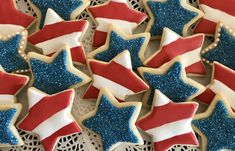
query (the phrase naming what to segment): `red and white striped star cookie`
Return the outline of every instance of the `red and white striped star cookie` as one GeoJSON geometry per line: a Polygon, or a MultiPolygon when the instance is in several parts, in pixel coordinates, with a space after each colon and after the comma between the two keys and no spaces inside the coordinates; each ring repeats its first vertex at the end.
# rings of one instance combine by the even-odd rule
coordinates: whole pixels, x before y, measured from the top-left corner
{"type": "Polygon", "coordinates": [[[121,53],[109,62],[102,62],[97,60],[91,59],[88,60],[88,62],[89,68],[93,76],[93,82],[88,88],[83,97],[85,99],[96,99],[98,96],[99,92],[101,88],[105,88],[109,90],[115,97],[121,101],[124,101],[127,95],[132,95],[146,91],[149,87],[148,86],[136,73],[132,71],[132,67],[130,55],[129,51],[126,50],[121,53]]]}
{"type": "Polygon", "coordinates": [[[204,34],[199,34],[192,36],[184,38],[168,28],[164,28],[163,31],[163,35],[161,40],[160,49],[155,53],[147,60],[146,60],[144,64],[149,67],[158,68],[164,64],[170,61],[178,56],[180,56],[185,66],[185,69],[187,74],[200,75],[204,75],[206,71],[204,66],[201,60],[201,56],[200,53],[203,45],[204,39],[204,34]]]}
{"type": "Polygon", "coordinates": [[[40,31],[36,32],[29,36],[28,41],[33,45],[41,49],[43,54],[46,55],[50,56],[60,49],[60,48],[66,44],[70,47],[71,57],[72,55],[72,60],[76,63],[85,64],[86,62],[84,49],[83,48],[81,42],[80,42],[84,34],[88,27],[89,23],[85,20],[81,20],[65,21],[53,10],[48,8],[47,12],[44,26],[40,31]]]}
{"type": "Polygon", "coordinates": [[[175,145],[181,145],[179,144],[187,145],[191,145],[195,146],[199,144],[191,126],[192,117],[193,118],[198,107],[198,103],[194,102],[175,103],[168,98],[158,90],[155,90],[155,94],[152,108],[151,112],[142,118],[138,121],[137,121],[136,125],[147,133],[151,135],[154,143],[154,147],[156,151],[165,151],[174,146],[175,145]]]}
{"type": "Polygon", "coordinates": [[[0,65],[0,104],[7,104],[16,102],[15,96],[20,92],[27,83],[29,81],[29,77],[21,75],[9,73],[6,73],[0,65]]]}
{"type": "Polygon", "coordinates": [[[52,95],[48,95],[42,92],[35,88],[32,87],[28,89],[29,108],[29,112],[26,116],[18,125],[19,128],[23,130],[38,134],[45,151],[52,151],[57,142],[60,137],[80,132],[80,128],[77,124],[72,117],[70,113],[72,104],[74,97],[74,93],[75,93],[73,89],[66,90],[62,92],[52,95]]]}
{"type": "Polygon", "coordinates": [[[119,28],[125,33],[128,34],[132,34],[132,31],[147,18],[147,14],[137,11],[136,10],[129,7],[128,4],[127,0],[109,0],[109,1],[103,4],[95,6],[90,7],[87,9],[95,21],[97,25],[94,35],[93,42],[93,46],[96,47],[102,46],[105,42],[108,30],[108,27],[110,24],[115,25],[119,28]]]}
{"type": "Polygon", "coordinates": [[[214,35],[216,28],[218,22],[221,22],[231,27],[235,30],[235,11],[234,7],[235,5],[235,1],[233,0],[199,0],[200,6],[199,4],[200,8],[204,11],[204,18],[199,22],[194,31],[196,33],[205,33],[210,35],[214,35]]]}
{"type": "Polygon", "coordinates": [[[213,65],[213,71],[212,75],[211,82],[207,87],[207,89],[200,95],[195,98],[204,103],[209,104],[212,102],[217,93],[220,93],[229,103],[232,108],[235,109],[235,100],[234,102],[235,94],[235,83],[234,78],[235,80],[235,71],[217,62],[214,62],[213,65]]]}

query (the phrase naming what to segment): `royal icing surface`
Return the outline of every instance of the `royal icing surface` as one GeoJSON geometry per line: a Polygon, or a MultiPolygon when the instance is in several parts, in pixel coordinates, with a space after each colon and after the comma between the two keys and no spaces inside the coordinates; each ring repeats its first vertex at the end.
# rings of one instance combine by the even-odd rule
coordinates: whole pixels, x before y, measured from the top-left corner
{"type": "Polygon", "coordinates": [[[208,0],[199,0],[200,5],[199,5],[205,14],[203,17],[203,18],[197,25],[194,31],[195,33],[199,33],[214,34],[216,30],[216,26],[218,22],[221,22],[229,26],[235,30],[234,25],[235,27],[235,11],[233,6],[235,5],[235,1],[231,0],[223,0],[225,1],[217,0],[212,0],[214,1],[208,0]]]}
{"type": "Polygon", "coordinates": [[[88,62],[93,78],[93,82],[89,87],[85,93],[83,98],[88,99],[95,99],[98,97],[99,91],[101,88],[105,88],[109,90],[117,99],[124,101],[126,96],[129,95],[133,95],[144,91],[148,89],[148,85],[142,80],[132,71],[132,68],[130,54],[127,50],[125,51],[124,51],[118,55],[108,63],[95,60],[92,59],[88,60],[88,62]]]}
{"type": "Polygon", "coordinates": [[[135,70],[139,67],[143,65],[142,61],[144,60],[144,53],[146,48],[149,41],[150,35],[147,33],[138,34],[134,35],[127,35],[124,33],[122,33],[112,26],[111,25],[109,32],[108,37],[106,40],[106,44],[103,46],[93,51],[89,54],[88,53],[88,57],[95,58],[95,59],[103,61],[108,62],[114,58],[117,55],[125,50],[127,50],[130,52],[133,70],[135,70]]]}
{"type": "Polygon", "coordinates": [[[39,138],[45,150],[46,151],[52,151],[57,142],[60,137],[80,132],[80,128],[71,116],[70,111],[74,97],[74,91],[70,89],[53,95],[48,95],[32,87],[28,89],[29,112],[23,120],[19,123],[18,128],[35,133],[39,135],[39,138]]]}
{"type": "Polygon", "coordinates": [[[51,57],[44,56],[34,53],[30,53],[29,56],[29,62],[31,70],[33,75],[33,79],[31,82],[32,85],[38,89],[46,93],[51,94],[59,92],[67,89],[71,87],[77,87],[82,85],[90,81],[90,78],[86,75],[74,67],[73,67],[70,55],[68,48],[62,48],[62,50],[58,52],[51,57]]]}
{"type": "Polygon", "coordinates": [[[202,15],[203,13],[199,10],[188,4],[187,4],[186,0],[145,0],[144,2],[147,8],[147,10],[150,14],[151,19],[149,22],[146,30],[150,32],[152,37],[158,37],[162,35],[163,29],[165,27],[167,27],[174,31],[178,34],[183,36],[187,35],[188,29],[191,25],[197,21],[202,15]]]}
{"type": "Polygon", "coordinates": [[[149,94],[147,104],[151,105],[152,103],[153,98],[154,94],[154,90],[157,89],[161,91],[163,93],[169,98],[173,101],[178,102],[183,102],[189,100],[190,100],[195,97],[202,93],[203,90],[204,92],[204,87],[198,83],[186,77],[184,67],[180,59],[181,58],[176,58],[167,64],[159,68],[155,69],[153,68],[141,67],[138,69],[141,75],[144,79],[149,85],[151,89],[150,96],[149,94]]]}
{"type": "Polygon", "coordinates": [[[198,105],[197,103],[175,103],[170,100],[162,93],[158,90],[155,91],[151,112],[147,115],[139,120],[136,125],[147,133],[151,135],[154,143],[154,147],[156,151],[163,151],[167,150],[173,146],[181,144],[186,145],[198,145],[197,139],[191,127],[191,122],[194,115],[197,109],[198,105]]]}
{"type": "Polygon", "coordinates": [[[109,0],[106,4],[102,4],[97,6],[93,6],[88,8],[89,13],[90,13],[95,20],[97,24],[96,30],[95,30],[93,42],[93,46],[96,47],[102,46],[105,42],[108,30],[108,27],[110,24],[115,25],[127,34],[132,34],[132,31],[141,23],[147,18],[147,15],[141,12],[136,11],[136,10],[129,7],[126,0],[109,0]]]}
{"type": "Polygon", "coordinates": [[[111,151],[121,143],[135,144],[139,144],[143,142],[138,131],[135,125],[136,120],[140,111],[140,107],[141,107],[140,103],[135,102],[135,103],[128,102],[122,103],[118,103],[116,99],[107,92],[103,90],[101,90],[95,111],[85,116],[81,121],[82,125],[100,135],[102,142],[102,147],[104,151],[111,151]]]}
{"type": "Polygon", "coordinates": [[[230,68],[235,70],[235,61],[234,63],[235,57],[235,51],[233,51],[235,48],[235,32],[231,30],[228,26],[226,26],[221,23],[219,23],[217,27],[217,32],[215,36],[215,40],[213,44],[209,45],[206,49],[202,51],[202,60],[206,62],[207,63],[212,65],[213,62],[216,61],[230,68]]]}
{"type": "Polygon", "coordinates": [[[191,74],[197,74],[204,75],[205,73],[205,68],[201,60],[201,50],[204,40],[204,35],[200,34],[184,38],[180,36],[173,31],[167,28],[163,28],[163,34],[161,42],[161,48],[147,60],[144,64],[150,67],[157,68],[173,59],[178,56],[180,56],[185,66],[186,73],[191,74]]]}
{"type": "Polygon", "coordinates": [[[51,55],[57,51],[65,44],[66,44],[70,47],[70,51],[72,58],[72,60],[76,63],[86,64],[86,60],[85,55],[81,42],[82,37],[88,26],[89,22],[84,20],[70,21],[65,21],[60,18],[52,9],[48,9],[46,17],[45,24],[41,30],[37,32],[36,32],[29,36],[28,41],[32,44],[41,49],[44,55],[51,55]]]}

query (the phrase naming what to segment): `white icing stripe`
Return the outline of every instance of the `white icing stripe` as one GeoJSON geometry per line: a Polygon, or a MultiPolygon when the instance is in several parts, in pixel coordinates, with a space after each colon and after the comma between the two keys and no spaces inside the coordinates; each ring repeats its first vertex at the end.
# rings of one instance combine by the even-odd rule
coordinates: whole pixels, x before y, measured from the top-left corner
{"type": "Polygon", "coordinates": [[[47,11],[45,19],[44,26],[52,24],[63,21],[63,19],[53,10],[49,8],[47,11]]]}
{"type": "Polygon", "coordinates": [[[191,65],[200,61],[201,60],[200,55],[201,48],[198,48],[198,49],[185,53],[181,55],[180,54],[180,59],[181,57],[183,64],[184,62],[185,67],[187,67],[191,65]]]}
{"type": "Polygon", "coordinates": [[[153,142],[157,142],[165,140],[171,138],[175,136],[182,135],[187,133],[192,132],[191,123],[191,118],[187,119],[181,120],[178,121],[165,124],[159,127],[153,128],[146,131],[147,133],[154,134],[153,137],[153,142]]]}
{"type": "Polygon", "coordinates": [[[164,95],[163,93],[158,90],[155,90],[154,96],[153,100],[154,98],[154,106],[157,107],[165,105],[169,103],[170,102],[169,98],[164,95]]]}
{"type": "Polygon", "coordinates": [[[6,94],[0,94],[0,103],[2,103],[2,101],[10,101],[14,100],[14,95],[6,94]]]}
{"type": "Polygon", "coordinates": [[[68,118],[69,109],[67,108],[58,112],[46,120],[44,121],[36,127],[33,131],[34,132],[40,135],[40,140],[42,140],[50,136],[57,131],[67,125],[73,122],[74,121],[70,118],[68,118]],[[64,120],[61,120],[62,119],[64,120]]]}
{"type": "Polygon", "coordinates": [[[213,22],[218,23],[219,21],[226,25],[231,27],[231,28],[235,29],[235,17],[230,15],[231,14],[228,14],[217,9],[215,9],[203,4],[199,5],[201,6],[205,13],[204,18],[208,20],[213,22]]]}
{"type": "Polygon", "coordinates": [[[110,24],[115,25],[121,29],[121,30],[127,34],[132,34],[132,30],[137,27],[138,24],[134,22],[130,22],[122,20],[117,19],[113,19],[101,18],[97,17],[99,18],[95,18],[95,19],[98,23],[98,25],[96,29],[96,30],[104,32],[107,32],[108,28],[108,27],[110,24]]]}
{"type": "Polygon", "coordinates": [[[112,0],[110,1],[121,3],[127,3],[127,1],[125,0],[112,0]]]}
{"type": "Polygon", "coordinates": [[[213,81],[213,85],[210,86],[210,88],[213,92],[217,93],[221,93],[221,90],[223,90],[223,91],[222,95],[226,98],[232,108],[235,109],[235,102],[234,100],[235,96],[235,92],[231,89],[221,82],[217,80],[214,79],[213,81]]]}
{"type": "Polygon", "coordinates": [[[42,98],[46,97],[46,94],[42,93],[37,90],[36,90],[33,88],[29,88],[28,91],[28,96],[29,102],[28,100],[29,104],[29,109],[39,102],[39,100],[40,102],[42,98]]]}
{"type": "Polygon", "coordinates": [[[132,69],[132,65],[129,51],[125,50],[122,54],[120,54],[113,59],[113,61],[119,64],[128,69],[132,69]]]}
{"type": "Polygon", "coordinates": [[[168,28],[164,28],[164,32],[163,30],[164,35],[162,40],[163,42],[162,46],[165,46],[179,39],[180,37],[175,33],[169,29],[168,28]]]}
{"type": "Polygon", "coordinates": [[[0,33],[3,35],[10,35],[10,34],[23,31],[25,28],[21,26],[17,25],[7,24],[0,24],[0,33]]]}
{"type": "Polygon", "coordinates": [[[119,99],[124,100],[126,95],[130,95],[134,94],[134,92],[121,85],[110,80],[95,74],[93,75],[94,83],[93,81],[93,86],[99,89],[104,88],[104,87],[108,89],[112,94],[119,99]]]}
{"type": "Polygon", "coordinates": [[[81,35],[81,32],[76,32],[69,34],[65,35],[52,39],[36,44],[36,46],[42,49],[44,55],[48,55],[53,53],[58,49],[62,47],[62,46],[66,44],[70,46],[70,48],[77,47],[77,46],[81,46],[81,43],[78,41],[81,35]]]}

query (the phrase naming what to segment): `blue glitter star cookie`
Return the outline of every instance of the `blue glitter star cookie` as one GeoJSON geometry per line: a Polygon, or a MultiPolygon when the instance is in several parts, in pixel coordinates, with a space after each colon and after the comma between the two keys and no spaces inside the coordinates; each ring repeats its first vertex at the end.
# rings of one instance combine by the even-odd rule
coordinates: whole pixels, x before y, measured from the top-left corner
{"type": "Polygon", "coordinates": [[[147,105],[151,105],[153,100],[154,92],[155,88],[159,90],[174,102],[183,102],[191,100],[200,94],[205,90],[205,87],[195,81],[192,80],[186,77],[186,73],[184,69],[184,66],[179,56],[173,60],[166,64],[165,64],[159,68],[154,68],[142,67],[138,68],[138,70],[145,81],[149,84],[150,88],[150,91],[146,92],[145,97],[144,95],[144,100],[147,105]]]}
{"type": "Polygon", "coordinates": [[[89,113],[80,119],[80,122],[83,128],[87,128],[98,134],[101,138],[102,142],[102,147],[104,151],[110,151],[112,150],[122,143],[135,144],[143,144],[143,141],[135,125],[135,123],[140,112],[141,106],[141,102],[131,102],[119,103],[114,97],[108,90],[102,89],[100,92],[97,102],[95,110],[93,112],[89,113]]]}
{"type": "Polygon", "coordinates": [[[91,80],[90,77],[89,77],[74,67],[72,62],[70,53],[68,45],[56,53],[51,57],[49,57],[32,52],[29,53],[29,62],[30,68],[32,72],[32,76],[31,85],[44,92],[50,94],[58,93],[59,92],[65,90],[69,88],[76,88],[81,86],[87,83],[91,80]]]}
{"type": "Polygon", "coordinates": [[[139,67],[143,65],[143,61],[145,60],[144,54],[147,46],[150,39],[150,34],[148,33],[144,33],[132,35],[128,35],[124,33],[111,24],[109,28],[107,37],[105,45],[104,45],[100,47],[88,54],[88,57],[107,62],[111,61],[117,55],[125,50],[127,50],[130,52],[133,70],[135,70],[139,67]]]}
{"type": "Polygon", "coordinates": [[[33,8],[39,19],[38,23],[37,24],[37,29],[40,28],[40,29],[43,27],[46,15],[46,13],[49,8],[52,9],[58,14],[65,20],[69,20],[76,19],[76,18],[90,3],[90,1],[88,0],[31,0],[29,1],[32,8],[33,8]]]}
{"type": "Polygon", "coordinates": [[[227,26],[226,26],[221,23],[220,22],[217,26],[216,34],[215,35],[215,39],[214,43],[210,45],[205,49],[202,52],[202,60],[206,62],[208,64],[213,65],[213,62],[216,61],[234,70],[235,70],[235,47],[235,32],[227,26]]]}
{"type": "Polygon", "coordinates": [[[27,72],[29,67],[28,66],[26,59],[28,59],[26,57],[25,50],[27,42],[27,34],[28,34],[26,30],[24,30],[22,31],[16,32],[9,35],[0,35],[0,64],[6,72],[16,72],[18,73],[27,72]]]}
{"type": "Polygon", "coordinates": [[[159,38],[162,34],[164,26],[165,27],[167,27],[174,31],[178,34],[182,36],[184,36],[188,35],[188,31],[190,26],[193,24],[203,16],[203,12],[199,10],[188,4],[187,4],[186,0],[144,0],[144,4],[146,9],[150,16],[150,20],[147,26],[146,31],[151,33],[152,38],[159,38]]]}
{"type": "Polygon", "coordinates": [[[230,107],[227,101],[218,94],[214,99],[210,105],[206,112],[198,114],[194,117],[192,124],[195,131],[197,133],[201,136],[202,150],[203,151],[219,151],[223,149],[226,150],[226,149],[231,150],[235,150],[235,115],[231,108],[230,107]]]}
{"type": "Polygon", "coordinates": [[[15,128],[14,124],[16,121],[19,115],[22,108],[22,105],[20,104],[11,104],[7,105],[0,105],[0,142],[0,147],[6,147],[15,146],[19,146],[24,144],[23,141],[18,133],[17,129],[15,128]]]}

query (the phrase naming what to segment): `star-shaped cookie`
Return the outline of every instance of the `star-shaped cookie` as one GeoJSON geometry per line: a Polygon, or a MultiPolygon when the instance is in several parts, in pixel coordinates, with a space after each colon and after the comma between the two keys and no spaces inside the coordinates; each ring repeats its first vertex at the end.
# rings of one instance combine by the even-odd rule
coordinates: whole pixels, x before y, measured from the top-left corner
{"type": "Polygon", "coordinates": [[[201,150],[204,151],[208,151],[231,150],[235,150],[235,128],[234,130],[235,124],[235,115],[233,111],[231,109],[226,100],[219,95],[218,94],[210,105],[206,112],[198,114],[194,117],[194,119],[192,123],[195,131],[197,133],[201,136],[201,140],[202,146],[201,150]]]}
{"type": "Polygon", "coordinates": [[[231,28],[227,26],[222,23],[218,23],[216,32],[215,39],[214,43],[210,45],[205,49],[202,52],[202,60],[211,65],[212,65],[214,61],[216,61],[234,70],[235,70],[235,51],[234,53],[235,45],[235,33],[231,28]]]}
{"type": "Polygon", "coordinates": [[[27,83],[29,81],[29,77],[27,76],[15,74],[5,72],[1,66],[0,67],[0,104],[5,104],[14,103],[16,100],[15,96],[20,92],[27,83]]]}
{"type": "Polygon", "coordinates": [[[38,135],[41,142],[45,150],[46,151],[53,151],[56,144],[59,138],[63,136],[69,135],[81,132],[80,128],[75,121],[72,116],[70,112],[75,93],[74,90],[70,89],[53,95],[49,95],[32,87],[28,89],[29,112],[26,116],[17,126],[21,129],[38,135]]]}
{"type": "Polygon", "coordinates": [[[137,69],[140,73],[143,79],[148,83],[150,87],[150,91],[147,91],[147,92],[144,97],[144,101],[149,105],[153,104],[152,103],[153,98],[154,94],[154,90],[157,89],[161,91],[163,93],[170,99],[175,102],[182,102],[191,100],[200,94],[205,90],[204,86],[186,77],[186,74],[184,69],[184,65],[180,58],[180,57],[175,58],[175,59],[164,65],[159,68],[155,68],[141,67],[137,69]]]}
{"type": "Polygon", "coordinates": [[[26,59],[26,55],[24,51],[25,51],[27,40],[27,34],[28,34],[26,30],[22,30],[24,31],[18,31],[14,33],[12,33],[8,35],[1,35],[0,33],[0,64],[5,71],[8,72],[15,72],[20,73],[28,71],[28,65],[26,59]]]}
{"type": "Polygon", "coordinates": [[[218,0],[199,0],[199,6],[204,13],[205,14],[201,20],[199,22],[195,28],[194,32],[197,33],[204,33],[210,35],[214,35],[216,30],[217,23],[220,22],[221,22],[229,26],[235,30],[234,25],[235,27],[235,11],[233,6],[235,5],[235,1],[231,0],[222,0],[224,1],[218,0]]]}
{"type": "Polygon", "coordinates": [[[159,38],[162,34],[164,26],[165,27],[167,27],[174,31],[178,34],[184,36],[188,35],[189,29],[192,25],[193,24],[203,16],[203,12],[192,6],[187,3],[186,0],[144,0],[144,4],[146,9],[150,16],[150,20],[147,26],[146,31],[150,32],[153,39],[154,38],[159,38]]]}
{"type": "Polygon", "coordinates": [[[104,151],[111,151],[119,145],[122,144],[142,144],[143,141],[135,125],[135,123],[140,112],[141,106],[141,102],[129,102],[119,103],[111,94],[108,90],[102,89],[100,92],[97,102],[96,107],[94,111],[87,114],[80,119],[81,126],[89,129],[96,133],[101,137],[102,143],[102,147],[104,151]]]}
{"type": "Polygon", "coordinates": [[[178,56],[180,56],[186,68],[185,69],[187,74],[196,75],[205,75],[205,68],[201,60],[201,49],[203,45],[204,39],[204,34],[199,34],[188,37],[182,37],[173,31],[168,28],[164,28],[160,46],[160,49],[156,52],[149,58],[146,60],[144,64],[150,67],[157,68],[173,59],[178,56]]]}
{"type": "Polygon", "coordinates": [[[97,26],[94,34],[93,41],[93,46],[96,47],[102,46],[105,42],[108,30],[108,27],[110,24],[115,25],[119,28],[125,33],[128,34],[132,34],[133,30],[135,30],[139,24],[140,24],[147,18],[147,14],[138,11],[129,7],[127,0],[109,0],[103,4],[94,6],[92,6],[87,9],[90,15],[94,20],[97,26]]]}
{"type": "Polygon", "coordinates": [[[88,54],[88,57],[103,61],[108,62],[114,58],[117,55],[125,50],[127,50],[130,52],[133,69],[134,70],[143,65],[142,61],[143,62],[145,58],[144,55],[147,45],[150,39],[150,37],[149,33],[144,33],[132,35],[129,35],[124,33],[120,30],[112,25],[110,25],[109,28],[107,37],[105,45],[104,45],[100,47],[88,54]]]}
{"type": "Polygon", "coordinates": [[[56,93],[65,90],[69,88],[76,88],[85,84],[89,82],[90,81],[90,77],[89,77],[74,67],[72,62],[70,53],[68,45],[63,48],[61,48],[61,50],[56,53],[51,57],[49,57],[32,52],[28,53],[29,58],[29,62],[30,68],[32,72],[32,79],[30,85],[31,85],[44,92],[50,94],[56,93]]]}
{"type": "Polygon", "coordinates": [[[93,77],[93,81],[92,83],[88,88],[84,95],[85,100],[86,99],[96,99],[98,96],[99,92],[101,88],[105,88],[109,90],[118,100],[124,101],[127,95],[133,95],[145,91],[149,88],[147,84],[132,71],[132,67],[130,55],[129,51],[126,50],[119,54],[109,62],[103,62],[92,59],[89,59],[88,62],[89,68],[91,72],[93,77]]]}
{"type": "Polygon", "coordinates": [[[19,134],[18,133],[18,132],[14,125],[19,115],[22,108],[22,105],[20,104],[9,104],[5,105],[0,105],[0,128],[0,147],[4,147],[19,146],[24,144],[24,143],[19,134]]]}
{"type": "Polygon", "coordinates": [[[81,43],[82,38],[89,24],[87,20],[81,20],[65,21],[53,10],[49,8],[47,12],[44,25],[42,29],[36,32],[29,36],[28,41],[35,46],[41,50],[43,55],[51,55],[55,53],[57,51],[65,44],[67,44],[70,48],[70,52],[74,63],[85,64],[86,62],[85,53],[81,43]]]}
{"type": "Polygon", "coordinates": [[[198,104],[194,102],[175,103],[168,98],[162,93],[158,90],[155,90],[155,92],[151,112],[146,115],[137,121],[136,125],[147,133],[151,135],[154,143],[154,147],[156,151],[165,151],[169,149],[175,145],[183,144],[184,145],[199,145],[196,137],[191,126],[191,122],[196,111],[198,107],[198,104]]]}
{"type": "Polygon", "coordinates": [[[37,15],[39,20],[37,24],[37,29],[42,28],[44,24],[45,19],[47,10],[50,8],[52,9],[58,14],[65,20],[72,20],[76,18],[90,3],[90,1],[88,0],[48,0],[29,0],[30,4],[34,10],[37,15]]]}

